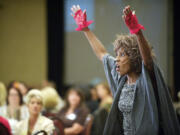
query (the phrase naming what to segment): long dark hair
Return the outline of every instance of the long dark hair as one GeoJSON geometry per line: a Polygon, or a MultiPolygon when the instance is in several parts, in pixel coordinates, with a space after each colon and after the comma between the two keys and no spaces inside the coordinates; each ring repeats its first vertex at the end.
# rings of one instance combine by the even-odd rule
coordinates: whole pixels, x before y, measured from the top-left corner
{"type": "Polygon", "coordinates": [[[20,101],[20,103],[18,104],[22,105],[23,103],[23,97],[19,89],[15,87],[14,87],[10,84],[8,87],[7,95],[6,100],[8,106],[9,102],[8,100],[9,94],[11,89],[15,89],[17,91],[20,101]]]}
{"type": "Polygon", "coordinates": [[[78,107],[82,107],[80,106],[84,105],[84,96],[81,89],[79,89],[81,88],[75,85],[74,85],[70,87],[67,92],[65,96],[65,103],[66,103],[63,109],[65,112],[70,106],[68,99],[69,96],[72,91],[77,93],[77,94],[80,98],[80,102],[78,107]]]}

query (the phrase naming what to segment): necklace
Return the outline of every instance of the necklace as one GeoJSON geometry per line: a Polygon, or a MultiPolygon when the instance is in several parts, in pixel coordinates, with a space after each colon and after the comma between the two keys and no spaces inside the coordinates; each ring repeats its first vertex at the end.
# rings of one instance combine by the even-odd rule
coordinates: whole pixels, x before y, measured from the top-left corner
{"type": "Polygon", "coordinates": [[[130,82],[128,78],[127,80],[127,85],[135,85],[136,83],[136,81],[131,83],[130,82]]]}

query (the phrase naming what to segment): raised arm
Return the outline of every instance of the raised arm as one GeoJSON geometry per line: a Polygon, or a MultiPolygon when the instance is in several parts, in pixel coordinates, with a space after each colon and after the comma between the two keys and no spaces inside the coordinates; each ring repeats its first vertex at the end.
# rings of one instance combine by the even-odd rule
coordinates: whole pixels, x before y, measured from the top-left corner
{"type": "Polygon", "coordinates": [[[145,38],[141,30],[136,34],[138,40],[139,50],[140,48],[140,53],[145,65],[148,69],[148,70],[152,70],[153,68],[153,63],[152,65],[153,62],[151,52],[151,50],[146,39],[145,38]]]}
{"type": "Polygon", "coordinates": [[[71,9],[73,13],[74,14],[71,14],[74,18],[78,26],[79,27],[75,29],[78,31],[83,31],[91,46],[94,52],[98,58],[99,59],[102,61],[103,56],[106,54],[107,54],[107,52],[104,46],[95,35],[88,27],[88,25],[92,23],[92,21],[87,21],[86,18],[86,11],[85,9],[82,13],[82,10],[81,10],[79,5],[75,6],[74,4],[71,9]]]}
{"type": "Polygon", "coordinates": [[[143,26],[139,24],[134,11],[132,12],[130,8],[130,6],[128,6],[123,10],[124,16],[123,14],[123,18],[127,26],[130,30],[131,35],[132,34],[135,34],[137,38],[138,42],[138,44],[141,56],[145,65],[148,69],[148,70],[152,70],[153,68],[151,50],[146,39],[145,38],[141,30],[141,29],[145,29],[144,28],[143,26]]]}
{"type": "Polygon", "coordinates": [[[104,46],[100,41],[95,35],[92,31],[89,30],[89,28],[85,28],[84,31],[84,33],[90,44],[94,52],[98,58],[102,61],[103,56],[106,54],[107,54],[107,52],[104,46]]]}

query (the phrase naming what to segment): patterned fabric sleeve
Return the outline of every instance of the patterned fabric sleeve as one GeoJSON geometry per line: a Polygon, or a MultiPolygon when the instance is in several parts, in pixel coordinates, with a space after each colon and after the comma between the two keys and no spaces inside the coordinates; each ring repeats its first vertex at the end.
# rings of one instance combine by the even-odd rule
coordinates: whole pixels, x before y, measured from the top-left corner
{"type": "Polygon", "coordinates": [[[108,54],[106,54],[103,58],[103,62],[105,74],[111,89],[113,96],[114,98],[117,89],[118,87],[119,81],[121,77],[120,76],[120,75],[116,70],[115,58],[108,54]]]}

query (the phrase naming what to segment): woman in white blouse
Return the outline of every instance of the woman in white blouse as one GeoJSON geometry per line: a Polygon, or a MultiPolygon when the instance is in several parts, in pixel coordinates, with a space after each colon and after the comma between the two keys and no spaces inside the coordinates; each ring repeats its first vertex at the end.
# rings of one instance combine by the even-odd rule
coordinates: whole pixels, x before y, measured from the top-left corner
{"type": "Polygon", "coordinates": [[[39,90],[33,89],[32,91],[31,89],[27,95],[27,105],[29,110],[30,116],[30,117],[20,122],[17,126],[17,128],[16,135],[32,135],[39,131],[44,130],[49,135],[51,135],[53,133],[54,127],[53,121],[41,115],[41,111],[43,107],[43,98],[41,92],[39,90]]]}
{"type": "Polygon", "coordinates": [[[19,90],[19,89],[13,87],[9,87],[8,89],[6,103],[4,106],[0,107],[0,116],[2,116],[6,118],[9,122],[12,130],[12,133],[14,133],[16,125],[18,122],[28,117],[29,115],[28,109],[26,105],[23,104],[23,99],[22,95],[19,90]]]}

